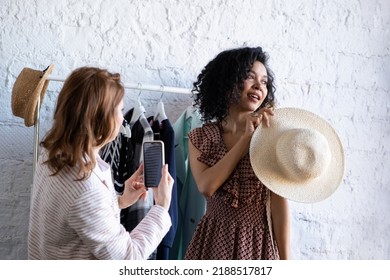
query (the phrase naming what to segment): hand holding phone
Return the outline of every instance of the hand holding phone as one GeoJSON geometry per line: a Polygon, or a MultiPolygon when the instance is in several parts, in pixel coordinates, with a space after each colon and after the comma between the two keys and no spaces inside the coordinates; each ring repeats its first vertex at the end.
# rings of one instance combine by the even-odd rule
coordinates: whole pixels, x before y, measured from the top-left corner
{"type": "Polygon", "coordinates": [[[122,194],[118,199],[118,202],[121,209],[127,208],[128,207],[132,205],[139,200],[145,200],[147,195],[147,191],[143,183],[142,172],[143,174],[143,165],[142,163],[132,176],[126,180],[124,185],[124,190],[122,194]]]}
{"type": "Polygon", "coordinates": [[[154,197],[154,198],[156,205],[159,205],[167,210],[171,207],[170,206],[172,195],[172,190],[174,182],[174,180],[170,174],[168,170],[168,165],[167,166],[166,163],[162,169],[162,177],[159,183],[159,187],[153,189],[154,197]]]}

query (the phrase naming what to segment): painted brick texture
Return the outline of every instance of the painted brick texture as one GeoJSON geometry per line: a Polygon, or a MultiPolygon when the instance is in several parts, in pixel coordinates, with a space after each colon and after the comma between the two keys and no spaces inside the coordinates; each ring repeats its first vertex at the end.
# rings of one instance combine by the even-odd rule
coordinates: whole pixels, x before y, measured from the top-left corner
{"type": "MultiPolygon", "coordinates": [[[[386,0],[320,0],[316,1],[250,0],[230,1],[226,0],[204,1],[200,0],[182,1],[175,0],[117,1],[92,0],[88,1],[63,0],[49,1],[0,0],[0,243],[0,259],[27,259],[27,235],[33,156],[33,128],[24,127],[23,120],[11,114],[11,95],[13,83],[23,67],[42,69],[52,62],[55,66],[53,75],[64,77],[77,67],[87,65],[104,67],[121,74],[124,81],[190,88],[198,73],[207,62],[224,49],[246,45],[260,45],[271,55],[270,65],[276,76],[278,107],[294,106],[313,111],[331,123],[339,134],[345,148],[345,176],[339,189],[327,200],[313,204],[290,203],[292,258],[297,259],[390,259],[390,218],[390,171],[390,100],[390,2],[386,0]]],[[[41,111],[41,136],[49,126],[61,82],[50,82],[41,111]]],[[[166,93],[163,98],[167,115],[173,123],[191,102],[190,95],[166,93]]],[[[162,94],[144,91],[140,96],[147,112],[153,113],[162,94]]],[[[130,109],[136,103],[139,91],[127,89],[124,108],[130,109]]]]}

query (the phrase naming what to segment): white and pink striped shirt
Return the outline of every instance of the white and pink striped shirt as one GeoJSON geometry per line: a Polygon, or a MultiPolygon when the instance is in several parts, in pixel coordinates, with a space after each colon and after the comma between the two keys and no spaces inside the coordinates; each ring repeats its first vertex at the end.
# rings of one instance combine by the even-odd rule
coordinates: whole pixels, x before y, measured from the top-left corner
{"type": "Polygon", "coordinates": [[[42,163],[46,160],[46,153],[42,153],[37,165],[32,192],[28,241],[28,259],[147,259],[151,253],[155,250],[171,226],[171,220],[167,210],[160,206],[154,205],[147,215],[130,234],[120,223],[118,200],[112,183],[110,166],[99,157],[97,157],[97,165],[88,179],[83,181],[74,181],[77,175],[74,169],[69,171],[61,171],[57,176],[50,176],[51,172],[47,165],[42,163]]]}

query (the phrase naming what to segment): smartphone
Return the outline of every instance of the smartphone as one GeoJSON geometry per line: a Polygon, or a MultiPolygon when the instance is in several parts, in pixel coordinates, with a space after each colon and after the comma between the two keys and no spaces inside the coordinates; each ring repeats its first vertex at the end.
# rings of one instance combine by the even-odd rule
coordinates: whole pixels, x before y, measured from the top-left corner
{"type": "Polygon", "coordinates": [[[161,170],[165,161],[164,154],[164,143],[158,139],[153,141],[143,141],[143,152],[144,174],[144,183],[146,187],[157,187],[160,181],[162,175],[161,170]]]}

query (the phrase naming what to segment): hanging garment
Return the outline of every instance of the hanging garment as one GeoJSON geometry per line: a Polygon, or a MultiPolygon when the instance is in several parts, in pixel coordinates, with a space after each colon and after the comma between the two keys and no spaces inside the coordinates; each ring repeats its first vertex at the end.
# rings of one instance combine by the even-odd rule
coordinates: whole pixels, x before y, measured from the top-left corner
{"type": "Polygon", "coordinates": [[[131,175],[129,167],[129,160],[132,156],[133,150],[128,144],[131,137],[131,133],[130,126],[126,120],[124,119],[118,135],[114,140],[106,145],[100,150],[100,154],[101,158],[111,166],[112,178],[116,192],[119,194],[122,194],[124,187],[124,183],[131,175]]]}
{"type": "Polygon", "coordinates": [[[199,192],[190,170],[188,156],[188,134],[192,129],[203,126],[200,115],[192,106],[189,106],[173,125],[175,136],[175,148],[176,170],[178,205],[179,209],[178,214],[178,222],[175,239],[170,254],[170,259],[183,259],[186,251],[197,225],[204,214],[206,205],[204,196],[199,192]]]}
{"type": "Polygon", "coordinates": [[[170,251],[172,247],[176,232],[178,220],[178,207],[177,194],[176,171],[176,167],[175,150],[174,146],[175,142],[175,136],[173,128],[169,120],[165,117],[161,122],[158,120],[154,120],[153,117],[148,118],[148,119],[153,131],[155,140],[159,140],[163,141],[164,145],[165,163],[169,164],[168,165],[168,170],[171,175],[174,179],[174,184],[172,190],[172,194],[171,203],[168,211],[171,218],[172,224],[171,228],[165,236],[160,244],[157,249],[157,254],[156,258],[159,260],[166,260],[170,259],[170,251]]]}
{"type": "MultiPolygon", "coordinates": [[[[143,142],[153,140],[153,132],[146,118],[144,113],[140,113],[138,118],[134,118],[133,115],[134,110],[137,112],[133,107],[124,115],[124,119],[129,122],[131,130],[131,137],[128,143],[128,151],[133,151],[129,154],[128,158],[130,174],[133,174],[138,168],[143,158],[142,145],[143,142]]],[[[153,194],[153,190],[149,188],[146,201],[140,200],[129,207],[121,210],[121,222],[128,232],[132,231],[137,226],[150,210],[154,203],[153,194]]],[[[155,259],[156,251],[148,258],[151,259],[155,259]]]]}

